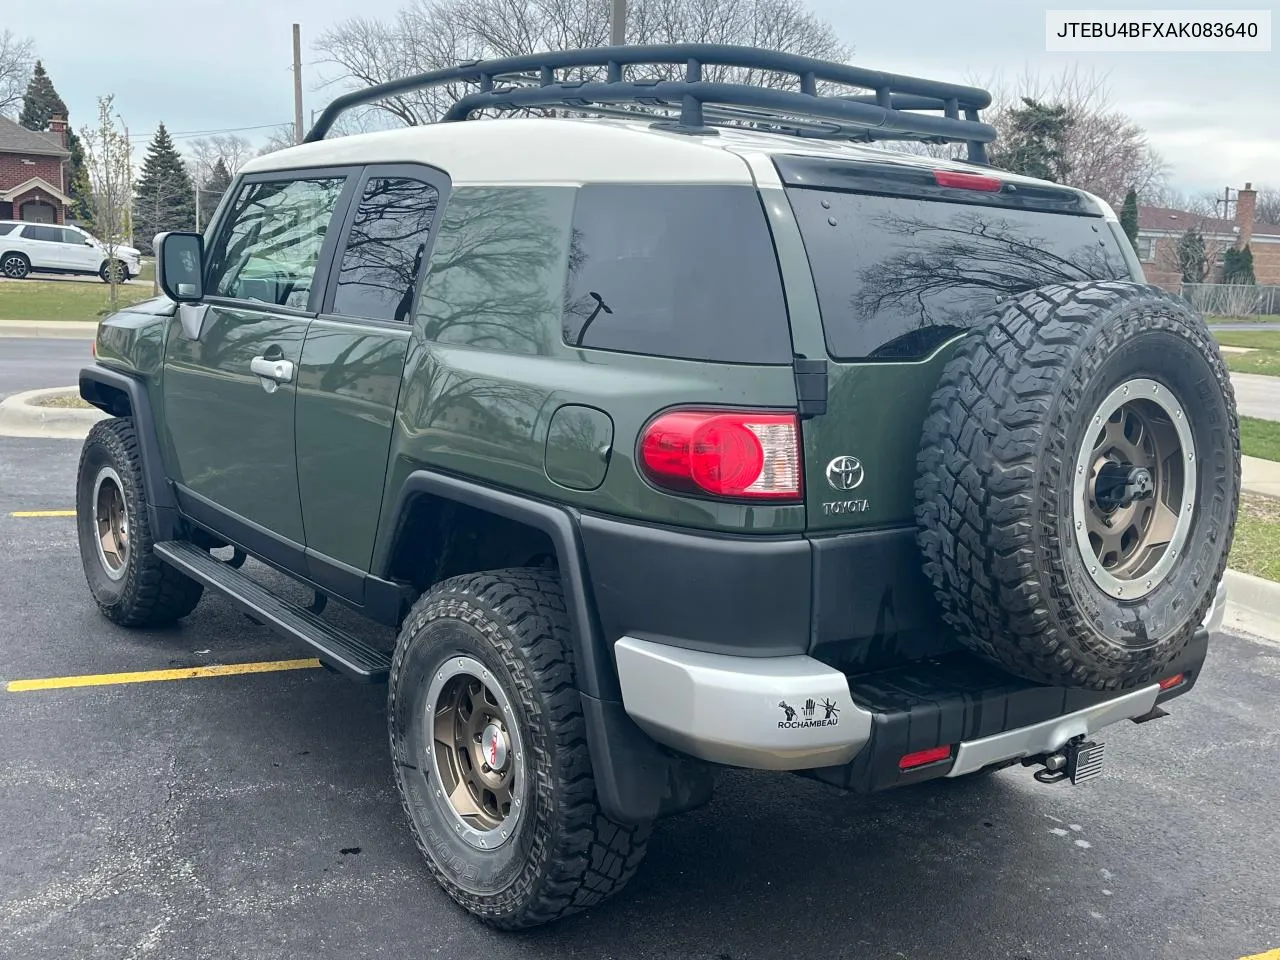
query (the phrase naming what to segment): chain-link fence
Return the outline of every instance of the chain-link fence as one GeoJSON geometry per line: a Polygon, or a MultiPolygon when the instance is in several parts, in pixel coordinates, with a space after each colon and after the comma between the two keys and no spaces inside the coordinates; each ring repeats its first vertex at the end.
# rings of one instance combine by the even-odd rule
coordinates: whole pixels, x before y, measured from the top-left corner
{"type": "Polygon", "coordinates": [[[1270,286],[1231,284],[1182,284],[1180,294],[1206,315],[1241,317],[1253,315],[1271,315],[1280,314],[1280,286],[1270,286]]]}

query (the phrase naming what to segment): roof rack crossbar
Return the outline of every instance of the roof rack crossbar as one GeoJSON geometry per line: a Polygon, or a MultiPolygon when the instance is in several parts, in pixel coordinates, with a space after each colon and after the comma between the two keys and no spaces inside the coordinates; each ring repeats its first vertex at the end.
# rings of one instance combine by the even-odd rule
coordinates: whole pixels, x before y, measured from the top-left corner
{"type": "MultiPolygon", "coordinates": [[[[622,104],[644,104],[678,110],[680,130],[706,133],[708,115],[715,122],[751,122],[778,130],[795,123],[830,139],[913,139],[931,142],[966,142],[972,162],[986,162],[985,145],[995,139],[995,130],[979,120],[979,111],[990,104],[990,94],[978,88],[887,73],[796,55],[748,47],[712,44],[661,44],[576,49],[472,62],[380,84],[346,94],[329,103],[305,139],[308,143],[323,139],[343,111],[392,97],[447,84],[470,83],[478,88],[462,97],[441,117],[441,122],[463,121],[482,110],[510,110],[543,107],[610,114],[622,104]],[[791,75],[795,83],[789,90],[704,79],[706,67],[732,67],[791,75]],[[683,66],[683,79],[627,78],[627,67],[683,66]],[[822,93],[839,85],[871,93],[846,94],[822,93]],[[584,70],[604,70],[604,79],[587,79],[584,70]],[[559,79],[556,71],[576,71],[579,77],[559,79]]],[[[628,111],[629,116],[644,117],[643,111],[628,111]]]]}

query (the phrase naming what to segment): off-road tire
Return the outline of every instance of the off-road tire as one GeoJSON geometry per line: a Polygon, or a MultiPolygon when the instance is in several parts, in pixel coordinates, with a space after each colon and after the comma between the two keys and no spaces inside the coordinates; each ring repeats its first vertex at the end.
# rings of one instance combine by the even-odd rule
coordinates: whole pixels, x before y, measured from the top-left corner
{"type": "Polygon", "coordinates": [[[201,598],[203,586],[162,561],[152,551],[154,540],[150,530],[143,489],[142,470],[132,419],[118,418],[96,422],[85,440],[79,464],[77,486],[77,531],[82,562],[91,592],[103,616],[125,627],[149,627],[169,624],[191,613],[201,598]],[[112,468],[120,479],[129,532],[129,548],[121,579],[109,577],[96,545],[95,504],[91,502],[96,478],[103,467],[112,468]]]}
{"type": "Polygon", "coordinates": [[[395,777],[414,837],[434,878],[459,905],[492,926],[513,930],[545,924],[599,903],[623,889],[645,854],[650,825],[618,825],[599,810],[579,696],[575,685],[570,634],[562,592],[555,572],[539,568],[514,568],[456,577],[437,584],[415,604],[402,626],[390,672],[388,720],[395,777]],[[477,850],[459,838],[434,793],[436,785],[424,750],[423,711],[429,682],[441,665],[460,653],[480,661],[500,683],[517,712],[525,751],[528,808],[513,827],[513,837],[497,850],[477,850]]]}
{"type": "Polygon", "coordinates": [[[948,363],[930,405],[917,462],[916,516],[924,569],[949,623],[968,647],[1017,675],[1042,683],[1108,690],[1140,685],[1158,677],[1183,650],[1205,618],[1225,568],[1233,534],[1239,487],[1240,444],[1236,409],[1228,373],[1203,319],[1182,301],[1153,287],[1127,282],[1086,282],[1047,286],[1011,299],[971,332],[948,363]],[[1168,575],[1148,594],[1132,601],[1106,594],[1092,578],[1076,542],[1072,519],[1072,464],[1090,426],[1089,418],[1112,390],[1132,377],[1148,377],[1171,389],[1187,413],[1198,469],[1190,532],[1168,575]]]}
{"type": "Polygon", "coordinates": [[[0,271],[5,278],[12,279],[26,279],[29,275],[31,267],[29,258],[20,253],[6,253],[0,260],[0,271]]]}

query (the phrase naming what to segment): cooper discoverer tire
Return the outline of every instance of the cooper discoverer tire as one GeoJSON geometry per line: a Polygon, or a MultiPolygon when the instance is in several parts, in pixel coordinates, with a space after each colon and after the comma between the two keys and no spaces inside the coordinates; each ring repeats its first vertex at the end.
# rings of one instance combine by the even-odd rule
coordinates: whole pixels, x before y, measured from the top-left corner
{"type": "Polygon", "coordinates": [[[1044,683],[1107,690],[1139,685],[1160,677],[1204,621],[1224,571],[1233,534],[1239,488],[1240,444],[1234,397],[1225,366],[1203,320],[1182,301],[1150,285],[1109,281],[1050,285],[1010,299],[967,336],[948,363],[930,405],[917,460],[916,517],[924,567],[948,622],[968,647],[1021,677],[1044,683]]]}
{"type": "Polygon", "coordinates": [[[395,778],[418,845],[434,878],[460,906],[496,928],[517,929],[540,925],[589,907],[618,892],[631,878],[644,855],[651,827],[616,824],[602,813],[597,802],[579,694],[574,683],[569,626],[556,573],[540,568],[517,568],[456,577],[437,584],[414,605],[403,625],[390,671],[388,719],[395,778]]]}
{"type": "Polygon", "coordinates": [[[162,561],[151,551],[154,541],[149,526],[136,435],[130,418],[101,420],[92,427],[83,445],[78,471],[77,490],[77,529],[80,552],[88,584],[102,614],[121,626],[138,627],[165,625],[190,614],[201,598],[203,586],[162,561]]]}

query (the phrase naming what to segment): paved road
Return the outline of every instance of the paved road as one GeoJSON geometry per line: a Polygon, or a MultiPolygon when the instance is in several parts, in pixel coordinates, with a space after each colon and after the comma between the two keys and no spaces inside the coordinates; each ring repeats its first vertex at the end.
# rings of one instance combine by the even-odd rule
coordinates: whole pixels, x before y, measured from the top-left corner
{"type": "Polygon", "coordinates": [[[1247,416],[1275,420],[1280,420],[1280,377],[1244,374],[1232,374],[1232,380],[1235,390],[1239,413],[1247,416]]]}
{"type": "MultiPolygon", "coordinates": [[[[922,958],[957,960],[1230,960],[1280,946],[1280,830],[1276,829],[1280,776],[1275,707],[1280,647],[1223,635],[1202,681],[1164,720],[1108,734],[1108,775],[1087,787],[1044,787],[1020,769],[868,797],[850,796],[794,776],[725,771],[712,805],[658,825],[649,856],[634,884],[616,901],[554,927],[519,936],[493,934],[459,911],[434,887],[408,835],[391,778],[381,688],[357,686],[321,670],[19,693],[0,691],[0,939],[5,960],[159,958],[281,960],[347,958],[760,960],[922,958]]],[[[12,518],[12,511],[69,507],[78,446],[74,441],[0,440],[0,679],[28,678],[269,660],[304,655],[210,595],[181,628],[130,633],[99,618],[83,582],[70,518],[12,518]]]]}
{"type": "Polygon", "coordinates": [[[1239,332],[1248,331],[1273,331],[1280,330],[1280,323],[1275,322],[1251,323],[1246,322],[1238,323],[1220,323],[1210,325],[1210,330],[1239,332]]]}
{"type": "Polygon", "coordinates": [[[70,385],[77,382],[79,370],[84,366],[93,362],[90,341],[77,339],[33,339],[0,337],[0,399],[11,394],[39,388],[70,385]]]}

